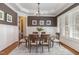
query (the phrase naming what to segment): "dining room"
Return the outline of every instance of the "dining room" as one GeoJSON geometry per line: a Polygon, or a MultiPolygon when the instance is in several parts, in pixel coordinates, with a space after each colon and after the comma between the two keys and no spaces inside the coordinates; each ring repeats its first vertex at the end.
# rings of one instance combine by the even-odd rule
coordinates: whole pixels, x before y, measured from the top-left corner
{"type": "Polygon", "coordinates": [[[19,54],[24,55],[42,55],[40,54],[45,55],[64,55],[62,54],[66,55],[65,54],[69,55],[73,55],[73,53],[63,47],[60,43],[60,34],[57,30],[57,18],[49,16],[39,16],[41,17],[37,16],[27,16],[29,17],[25,18],[25,16],[21,16],[20,15],[19,19],[22,20],[20,21],[25,23],[20,23],[19,28],[20,26],[19,31],[20,29],[19,36],[18,47],[13,50],[10,54],[11,55],[21,55],[19,54]],[[24,19],[28,19],[26,20],[24,19]],[[25,22],[26,21],[26,24],[25,22]]]}
{"type": "MultiPolygon", "coordinates": [[[[21,27],[19,29],[20,31],[19,36],[20,34],[19,38],[19,42],[18,40],[19,45],[18,45],[20,48],[21,44],[23,44],[24,43],[29,53],[33,53],[31,52],[38,53],[36,52],[40,53],[44,53],[44,51],[45,47],[48,52],[50,51],[50,48],[52,48],[54,44],[54,40],[59,47],[60,42],[59,44],[59,35],[55,34],[57,33],[57,19],[55,17],[47,16],[28,16],[25,24],[23,23],[21,23],[19,27],[21,27]],[[33,51],[31,50],[35,50],[35,52],[33,51]],[[26,27],[25,25],[26,23],[26,27]]],[[[19,17],[21,20],[21,22],[24,22],[25,18],[26,17],[21,16],[19,17]]]]}
{"type": "Polygon", "coordinates": [[[72,55],[76,54],[77,55],[79,54],[79,50],[78,46],[79,42],[79,38],[78,34],[79,34],[78,26],[79,20],[78,22],[79,4],[77,3],[0,3],[0,12],[2,16],[4,16],[6,17],[2,17],[0,21],[0,39],[3,39],[0,42],[1,43],[0,46],[0,54],[3,55],[72,55]]]}
{"type": "MultiPolygon", "coordinates": [[[[74,10],[78,9],[77,5],[78,6],[78,4],[73,4],[71,3],[71,4],[69,4],[70,7],[57,15],[55,16],[51,16],[51,15],[48,16],[48,15],[42,14],[42,12],[41,11],[43,8],[42,8],[43,4],[42,3],[37,3],[37,5],[38,6],[36,10],[38,11],[33,15],[25,17],[25,16],[21,16],[19,18],[20,19],[20,22],[19,23],[21,24],[19,25],[19,30],[20,32],[19,32],[19,41],[18,41],[18,45],[19,47],[17,48],[13,52],[10,53],[15,55],[15,54],[23,54],[24,55],[25,54],[26,55],[30,54],[30,55],[40,55],[43,54],[43,55],[73,55],[73,54],[79,54],[78,52],[78,50],[76,50],[77,48],[75,47],[75,45],[72,45],[72,42],[73,42],[73,44],[75,44],[75,42],[73,40],[72,41],[70,39],[71,39],[71,35],[74,40],[74,38],[75,36],[72,36],[72,35],[74,35],[74,34],[69,34],[69,33],[72,33],[67,30],[68,29],[71,31],[71,29],[70,29],[67,27],[67,29],[66,29],[66,26],[69,26],[70,25],[72,20],[70,19],[72,15],[70,15],[70,12],[71,14],[75,13],[75,11],[74,10]],[[66,20],[65,17],[67,17],[66,15],[70,16],[66,20]],[[23,42],[21,42],[21,40],[24,40],[23,42]],[[67,21],[67,20],[71,20],[71,21],[67,21]],[[75,50],[76,52],[73,52],[75,50]],[[70,43],[69,40],[71,41],[70,43]],[[73,13],[72,11],[74,11],[73,13]],[[23,45],[22,43],[24,43],[23,45]],[[24,48],[23,46],[25,46],[24,48]],[[27,49],[25,50],[25,48],[27,49]],[[71,47],[71,48],[68,48],[71,47]],[[66,33],[66,32],[68,32],[66,33]],[[66,39],[68,39],[66,40],[66,39]],[[69,44],[71,44],[69,45],[69,44]],[[74,6],[74,7],[73,6],[74,6]],[[41,10],[40,9],[41,9],[41,10]],[[27,19],[27,20],[26,20],[27,19]],[[21,23],[20,22],[21,22],[21,23]],[[64,37],[64,38],[63,38],[64,37]],[[64,40],[65,40],[65,41],[64,40]],[[69,43],[68,43],[69,42],[69,43]],[[25,44],[25,45],[24,45],[25,44]]],[[[20,4],[20,5],[24,6],[25,4],[20,4]]],[[[51,5],[51,4],[48,4],[48,5],[51,5]]],[[[30,5],[29,3],[28,5],[30,5]]],[[[74,30],[73,28],[72,30],[74,30]]],[[[45,6],[44,9],[45,9],[45,6]]],[[[78,46],[76,45],[76,46],[78,46]]],[[[58,4],[59,5],[59,4],[58,4]]],[[[62,5],[62,4],[61,4],[62,5]]],[[[26,8],[26,7],[25,8],[26,8]]],[[[63,7],[62,7],[63,8],[63,7]]],[[[61,10],[61,9],[60,9],[61,10]]],[[[73,26],[72,26],[73,27],[73,26]]]]}

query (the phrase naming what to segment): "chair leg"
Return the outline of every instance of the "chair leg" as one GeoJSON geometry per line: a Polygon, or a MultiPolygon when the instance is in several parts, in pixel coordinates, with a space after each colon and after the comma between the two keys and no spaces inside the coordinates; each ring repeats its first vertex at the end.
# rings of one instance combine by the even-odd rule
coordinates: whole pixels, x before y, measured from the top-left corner
{"type": "Polygon", "coordinates": [[[49,44],[48,47],[48,53],[50,51],[49,48],[49,44]]]}
{"type": "Polygon", "coordinates": [[[38,51],[38,45],[36,45],[36,54],[38,51]]]}
{"type": "Polygon", "coordinates": [[[42,54],[43,52],[43,41],[41,45],[42,45],[42,54]]]}
{"type": "Polygon", "coordinates": [[[31,52],[31,46],[29,50],[30,50],[29,52],[31,53],[31,52]]]}
{"type": "Polygon", "coordinates": [[[48,53],[50,50],[51,45],[49,41],[48,48],[48,53]]]}
{"type": "Polygon", "coordinates": [[[26,49],[27,47],[27,40],[26,42],[26,49]]]}
{"type": "Polygon", "coordinates": [[[28,45],[29,51],[31,54],[31,44],[28,45]]]}
{"type": "Polygon", "coordinates": [[[52,42],[52,48],[54,46],[54,42],[52,42]]]}
{"type": "Polygon", "coordinates": [[[42,53],[43,51],[43,45],[42,47],[42,53]]]}
{"type": "Polygon", "coordinates": [[[59,48],[61,44],[59,41],[59,48]]]}

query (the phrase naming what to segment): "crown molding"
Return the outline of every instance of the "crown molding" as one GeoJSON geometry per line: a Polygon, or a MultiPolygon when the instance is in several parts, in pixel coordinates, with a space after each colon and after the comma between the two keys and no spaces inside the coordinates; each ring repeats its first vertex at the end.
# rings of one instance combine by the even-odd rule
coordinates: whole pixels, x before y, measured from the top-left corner
{"type": "Polygon", "coordinates": [[[27,16],[27,14],[22,12],[21,10],[19,11],[15,10],[10,4],[6,3],[4,4],[6,5],[14,11],[20,16],[21,15],[27,16]]]}
{"type": "Polygon", "coordinates": [[[76,3],[72,5],[60,13],[55,17],[57,17],[65,13],[78,6],[79,6],[79,3],[76,3]]]}
{"type": "Polygon", "coordinates": [[[23,11],[27,13],[29,12],[28,9],[23,8],[20,4],[16,3],[15,2],[16,6],[21,10],[19,11],[23,11]]]}
{"type": "Polygon", "coordinates": [[[13,8],[10,4],[6,3],[3,3],[6,5],[10,8],[17,13],[18,11],[13,8]]]}
{"type": "MultiPolygon", "coordinates": [[[[18,7],[21,12],[25,12],[29,14],[30,13],[34,13],[36,11],[30,10],[30,11],[27,9],[21,6],[20,4],[16,3],[15,3],[17,7],[18,7]]],[[[45,14],[46,16],[47,13],[51,13],[51,9],[50,11],[47,11],[45,10],[41,12],[40,11],[41,15],[45,14]]],[[[49,14],[48,16],[50,16],[49,14]]],[[[54,16],[56,16],[55,14],[54,16]]],[[[51,16],[52,16],[52,15],[51,14],[51,16]]]]}

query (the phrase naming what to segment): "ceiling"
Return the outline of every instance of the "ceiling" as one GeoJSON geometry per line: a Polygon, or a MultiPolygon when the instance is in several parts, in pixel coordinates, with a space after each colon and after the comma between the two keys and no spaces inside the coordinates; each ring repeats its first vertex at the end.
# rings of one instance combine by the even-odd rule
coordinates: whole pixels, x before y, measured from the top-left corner
{"type": "MultiPolygon", "coordinates": [[[[55,16],[62,12],[62,11],[66,9],[72,5],[74,4],[72,3],[40,3],[39,8],[40,6],[40,15],[43,16],[55,16]]],[[[38,4],[36,3],[7,3],[14,8],[16,10],[25,14],[30,15],[28,16],[32,16],[36,15],[36,14],[38,10],[38,4]]]]}

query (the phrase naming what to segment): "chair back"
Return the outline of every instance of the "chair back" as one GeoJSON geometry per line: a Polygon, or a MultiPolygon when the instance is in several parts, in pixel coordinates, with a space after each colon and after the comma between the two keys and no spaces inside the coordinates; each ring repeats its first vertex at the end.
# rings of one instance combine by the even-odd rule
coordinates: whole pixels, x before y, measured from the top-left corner
{"type": "Polygon", "coordinates": [[[60,33],[56,33],[56,37],[59,41],[60,35],[60,33]]]}
{"type": "Polygon", "coordinates": [[[46,34],[46,32],[41,32],[41,36],[43,34],[46,34]]]}
{"type": "Polygon", "coordinates": [[[41,40],[44,42],[48,42],[49,38],[50,35],[48,34],[42,34],[41,36],[41,40]]]}
{"type": "Polygon", "coordinates": [[[39,35],[29,34],[29,38],[30,42],[35,43],[37,40],[38,42],[38,39],[39,35]]]}
{"type": "Polygon", "coordinates": [[[33,34],[38,34],[38,32],[33,32],[33,34]]]}

